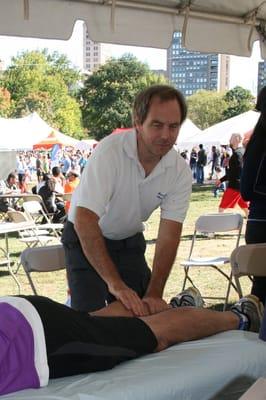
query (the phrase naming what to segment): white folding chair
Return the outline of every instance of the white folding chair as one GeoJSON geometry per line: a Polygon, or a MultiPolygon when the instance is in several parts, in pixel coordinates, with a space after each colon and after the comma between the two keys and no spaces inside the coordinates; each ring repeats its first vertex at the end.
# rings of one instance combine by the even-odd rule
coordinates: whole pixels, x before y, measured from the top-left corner
{"type": "Polygon", "coordinates": [[[224,256],[211,254],[206,257],[195,257],[196,249],[201,253],[199,246],[199,238],[204,238],[204,245],[201,241],[201,248],[205,245],[204,250],[211,248],[209,241],[207,247],[206,246],[206,241],[216,240],[216,233],[228,233],[231,231],[236,231],[236,239],[232,248],[238,247],[242,230],[243,218],[239,213],[219,213],[217,214],[210,214],[202,215],[195,221],[195,228],[193,236],[188,259],[179,264],[184,267],[184,271],[185,275],[183,285],[183,291],[185,288],[188,280],[194,287],[195,285],[189,273],[191,268],[198,268],[209,267],[213,268],[224,276],[228,282],[226,293],[225,297],[217,297],[203,296],[203,298],[208,299],[224,300],[224,309],[225,311],[229,296],[231,287],[232,285],[237,292],[239,291],[232,280],[232,271],[229,275],[221,268],[226,264],[230,264],[230,256],[224,256]]]}
{"type": "Polygon", "coordinates": [[[23,203],[23,208],[29,219],[34,220],[37,225],[38,223],[38,227],[43,227],[41,228],[46,229],[53,233],[53,235],[57,237],[58,238],[60,237],[60,233],[62,230],[64,226],[62,223],[52,223],[47,216],[42,207],[41,203],[35,200],[31,201],[27,201],[23,203]],[[46,222],[44,223],[40,223],[42,219],[46,222]]]}
{"type": "Polygon", "coordinates": [[[48,272],[60,270],[65,268],[65,257],[64,250],[62,244],[57,245],[51,245],[43,247],[28,248],[23,251],[21,255],[21,264],[22,264],[28,279],[31,287],[34,294],[37,295],[37,292],[31,276],[31,272],[48,272]]]}
{"type": "Polygon", "coordinates": [[[266,262],[265,264],[266,256],[266,243],[259,243],[257,244],[249,244],[241,246],[237,248],[232,252],[230,262],[231,262],[232,274],[235,280],[238,291],[240,297],[243,297],[243,294],[239,278],[242,276],[248,276],[252,280],[252,276],[266,276],[266,262]]]}
{"type": "MultiPolygon", "coordinates": [[[[49,233],[46,229],[41,226],[40,227],[35,224],[34,226],[27,229],[23,231],[19,232],[19,237],[21,242],[23,242],[29,247],[35,246],[39,244],[44,245],[54,239],[52,237],[48,235],[49,233]]],[[[28,218],[26,214],[20,211],[12,210],[11,212],[11,210],[6,213],[11,221],[16,223],[23,222],[35,222],[28,218]]]]}

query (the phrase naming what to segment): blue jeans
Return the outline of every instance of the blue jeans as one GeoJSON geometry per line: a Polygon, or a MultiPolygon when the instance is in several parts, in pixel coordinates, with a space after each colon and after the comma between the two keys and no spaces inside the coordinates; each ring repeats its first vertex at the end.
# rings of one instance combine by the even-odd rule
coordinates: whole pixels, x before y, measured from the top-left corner
{"type": "Polygon", "coordinates": [[[201,165],[197,165],[197,170],[196,172],[197,176],[196,180],[197,178],[197,183],[202,184],[204,183],[204,166],[201,165]]]}

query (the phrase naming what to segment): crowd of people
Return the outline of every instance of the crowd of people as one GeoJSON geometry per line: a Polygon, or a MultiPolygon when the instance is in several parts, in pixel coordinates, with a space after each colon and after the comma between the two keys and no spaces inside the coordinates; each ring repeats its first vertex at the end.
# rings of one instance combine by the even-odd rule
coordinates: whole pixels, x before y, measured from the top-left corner
{"type": "MultiPolygon", "coordinates": [[[[80,175],[84,168],[87,162],[91,152],[86,153],[70,149],[59,150],[55,159],[51,157],[51,151],[21,151],[17,153],[16,168],[8,174],[7,178],[0,181],[0,194],[6,194],[15,193],[25,194],[29,193],[38,194],[42,197],[45,209],[50,215],[53,214],[53,222],[64,222],[70,206],[70,201],[64,202],[62,198],[63,194],[68,193],[72,193],[77,186],[79,182],[80,175]]],[[[5,212],[9,209],[20,209],[15,199],[0,199],[0,211],[5,212]]]]}
{"type": "MultiPolygon", "coordinates": [[[[10,320],[9,329],[5,329],[5,337],[12,337],[12,344],[16,344],[17,364],[22,365],[22,352],[34,344],[23,335],[29,312],[41,321],[42,330],[38,330],[38,335],[42,334],[46,345],[43,351],[50,370],[50,377],[64,376],[110,368],[121,362],[148,353],[162,350],[176,343],[200,338],[233,329],[259,331],[263,314],[266,289],[264,280],[259,283],[264,286],[261,295],[253,288],[253,293],[240,300],[227,312],[219,312],[202,308],[203,301],[196,287],[187,289],[166,304],[163,298],[164,288],[175,260],[189,203],[192,186],[192,176],[194,172],[198,183],[204,183],[204,171],[208,158],[203,145],[193,151],[193,167],[173,148],[187,113],[186,103],[181,92],[168,85],[155,85],[147,88],[137,95],[133,107],[133,130],[117,135],[110,135],[99,143],[81,175],[80,182],[73,194],[62,238],[66,259],[67,274],[71,297],[71,308],[38,296],[22,296],[0,302],[1,318],[10,320]],[[161,209],[159,226],[152,267],[148,267],[145,257],[144,223],[156,208],[161,209]],[[11,328],[15,320],[18,326],[15,338],[11,328]],[[112,357],[108,359],[108,350],[112,349],[112,357]],[[107,350],[102,358],[102,345],[107,350]]],[[[255,184],[248,189],[240,183],[240,175],[237,179],[239,187],[226,187],[224,203],[241,192],[253,206],[252,216],[265,224],[265,174],[264,169],[266,100],[261,101],[259,105],[262,115],[254,132],[254,139],[248,150],[246,160],[260,148],[260,158],[255,175],[255,184]]],[[[58,193],[67,186],[62,183],[68,177],[68,187],[74,188],[75,174],[81,158],[64,153],[58,165],[53,165],[46,154],[31,155],[25,157],[36,159],[37,193],[58,193]]],[[[221,158],[230,160],[225,167],[225,177],[220,177],[217,186],[226,181],[230,183],[232,170],[241,174],[243,157],[238,134],[233,134],[230,141],[231,154],[227,157],[227,148],[222,155],[213,145],[211,156],[211,178],[221,163],[221,158]]],[[[36,387],[36,379],[25,383],[21,377],[23,369],[10,381],[11,362],[0,377],[0,385],[9,375],[9,385],[5,387],[5,393],[27,387],[36,387]]],[[[35,332],[34,319],[30,318],[32,323],[27,325],[27,332],[35,332]]],[[[23,164],[23,155],[19,154],[19,163],[23,164]]],[[[254,234],[250,231],[248,235],[250,243],[254,234]]],[[[52,201],[47,206],[55,207],[52,201]]],[[[7,339],[4,346],[10,345],[7,339]]],[[[23,174],[22,169],[17,172],[23,174]]]]}

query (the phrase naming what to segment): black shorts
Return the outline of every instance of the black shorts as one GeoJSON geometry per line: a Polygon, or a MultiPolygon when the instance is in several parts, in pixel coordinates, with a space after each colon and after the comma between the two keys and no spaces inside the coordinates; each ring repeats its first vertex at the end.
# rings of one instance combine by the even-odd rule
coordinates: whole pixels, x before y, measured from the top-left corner
{"type": "Polygon", "coordinates": [[[122,362],[128,360],[153,352],[157,346],[157,340],[150,328],[140,319],[136,318],[122,317],[96,317],[88,315],[88,313],[76,311],[64,305],[55,302],[47,298],[39,296],[21,296],[27,300],[35,307],[39,314],[43,324],[45,334],[48,360],[50,372],[50,378],[54,378],[109,369],[122,362]]]}

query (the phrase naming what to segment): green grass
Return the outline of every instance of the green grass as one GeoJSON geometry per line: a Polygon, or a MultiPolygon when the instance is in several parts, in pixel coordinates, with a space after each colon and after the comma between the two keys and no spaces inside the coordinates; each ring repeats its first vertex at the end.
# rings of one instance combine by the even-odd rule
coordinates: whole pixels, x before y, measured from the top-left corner
{"type": "MultiPolygon", "coordinates": [[[[182,237],[177,256],[170,276],[165,289],[164,297],[167,301],[181,289],[184,276],[183,270],[180,266],[180,261],[186,259],[188,255],[195,222],[198,216],[204,213],[217,212],[219,200],[213,197],[212,192],[212,186],[208,185],[200,186],[194,184],[190,205],[183,229],[182,237]]],[[[37,288],[38,293],[54,299],[60,302],[64,302],[66,298],[66,276],[65,271],[59,271],[48,273],[33,273],[32,276],[37,288]]],[[[211,296],[222,295],[225,293],[227,282],[222,276],[212,269],[206,268],[202,269],[194,268],[191,275],[203,295],[211,296]]],[[[215,241],[210,239],[201,239],[199,247],[199,255],[204,256],[210,253],[224,255],[230,254],[235,242],[235,237],[232,233],[215,238],[215,241]]],[[[154,252],[159,220],[159,209],[150,218],[145,225],[146,226],[145,235],[147,242],[146,256],[149,264],[151,266],[154,252]]],[[[3,266],[0,269],[0,296],[17,294],[17,286],[7,272],[7,268],[3,266]]],[[[12,259],[15,263],[18,261],[20,252],[25,248],[25,244],[21,243],[18,239],[16,235],[11,235],[9,242],[12,259]]],[[[17,272],[17,277],[21,285],[21,293],[26,294],[32,294],[32,292],[22,267],[17,272]]],[[[241,278],[241,281],[244,293],[250,292],[250,281],[246,278],[241,278]]],[[[230,301],[237,300],[237,294],[231,289],[230,301]]],[[[245,244],[243,235],[240,244],[245,244]]],[[[0,240],[0,245],[4,247],[4,241],[0,240]]],[[[224,268],[229,272],[229,266],[224,268]]],[[[243,232],[246,230],[244,225],[243,232]]]]}

